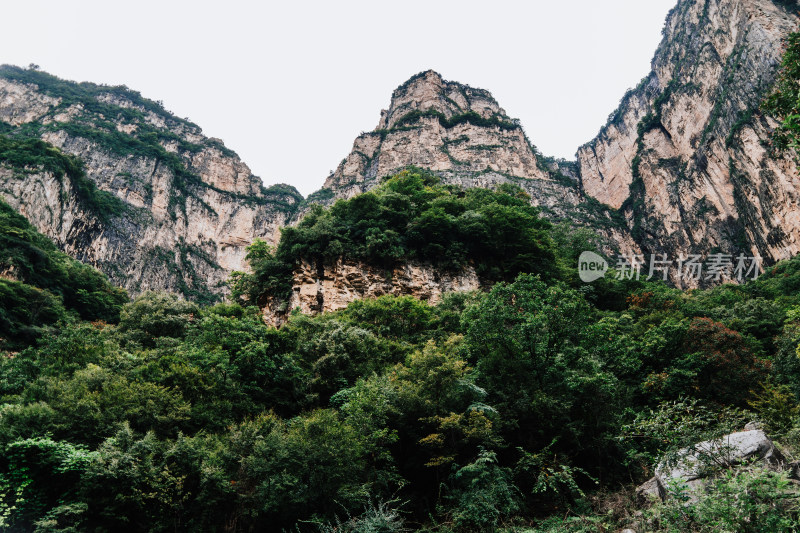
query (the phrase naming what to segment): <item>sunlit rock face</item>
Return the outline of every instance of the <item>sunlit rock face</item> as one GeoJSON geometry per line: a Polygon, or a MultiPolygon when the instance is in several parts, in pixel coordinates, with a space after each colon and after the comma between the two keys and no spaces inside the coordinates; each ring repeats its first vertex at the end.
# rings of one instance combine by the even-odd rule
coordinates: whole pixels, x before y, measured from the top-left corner
{"type": "Polygon", "coordinates": [[[655,54],[651,73],[627,94],[596,138],[578,149],[577,163],[549,160],[538,153],[488,92],[445,80],[434,71],[423,72],[397,88],[376,129],[357,138],[352,151],[326,181],[321,197],[327,202],[368,190],[401,166],[414,165],[434,171],[446,182],[468,187],[497,187],[504,182],[522,186],[546,217],[593,227],[616,245],[609,247],[627,253],[665,253],[676,259],[687,254],[720,252],[763,256],[770,262],[800,252],[800,209],[798,205],[798,166],[789,155],[769,153],[768,144],[775,120],[759,112],[760,104],[774,83],[783,50],[782,42],[800,23],[795,11],[770,0],[680,0],[667,19],[663,40],[655,54]],[[592,209],[586,198],[594,198],[611,209],[592,209]],[[453,120],[472,112],[474,120],[453,120]]]}
{"type": "Polygon", "coordinates": [[[340,259],[334,263],[322,263],[303,261],[294,269],[292,294],[289,299],[275,298],[263,309],[264,319],[268,324],[279,326],[286,322],[289,312],[297,309],[304,314],[310,315],[342,309],[355,300],[366,298],[376,298],[384,295],[411,296],[431,304],[437,304],[445,293],[478,290],[482,285],[473,267],[468,266],[458,271],[440,271],[428,264],[413,262],[396,265],[390,268],[379,267],[358,261],[340,259]]]}
{"type": "MultiPolygon", "coordinates": [[[[594,202],[588,202],[580,186],[577,164],[542,156],[530,142],[518,121],[509,117],[488,91],[444,79],[435,71],[425,71],[411,78],[393,92],[388,109],[381,111],[379,122],[375,130],[361,134],[355,141],[351,152],[326,180],[323,189],[309,198],[310,202],[328,205],[341,198],[349,198],[378,186],[384,178],[410,166],[436,173],[444,183],[466,188],[475,187],[496,189],[505,184],[523,188],[533,205],[540,207],[544,216],[556,222],[565,221],[594,228],[605,238],[605,251],[639,252],[639,248],[632,240],[623,219],[611,210],[594,202]]],[[[293,220],[298,220],[304,211],[300,210],[293,220]]]]}

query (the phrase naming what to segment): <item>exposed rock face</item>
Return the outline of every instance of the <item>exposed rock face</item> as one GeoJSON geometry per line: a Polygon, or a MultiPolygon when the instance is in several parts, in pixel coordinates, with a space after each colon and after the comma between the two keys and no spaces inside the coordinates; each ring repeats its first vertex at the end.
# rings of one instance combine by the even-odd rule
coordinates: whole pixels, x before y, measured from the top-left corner
{"type": "Polygon", "coordinates": [[[325,182],[325,188],[336,189],[339,195],[350,196],[356,192],[362,192],[364,183],[393,173],[409,165],[413,165],[436,171],[456,171],[460,173],[473,173],[493,171],[526,178],[550,179],[548,173],[539,168],[537,158],[517,121],[511,120],[487,91],[444,80],[435,71],[426,71],[412,78],[394,91],[389,109],[381,111],[381,118],[375,131],[363,134],[356,139],[351,153],[325,182]]]}
{"type": "Polygon", "coordinates": [[[717,249],[730,253],[753,253],[775,261],[800,252],[800,206],[800,176],[797,166],[789,156],[770,154],[765,146],[776,122],[758,112],[759,105],[773,84],[782,54],[782,40],[799,26],[797,15],[769,0],[681,0],[667,19],[663,40],[653,60],[653,71],[638,87],[627,94],[598,137],[577,151],[583,190],[600,201],[623,210],[634,237],[644,252],[702,253],[717,249]]]}
{"type": "Polygon", "coordinates": [[[319,198],[346,198],[375,186],[380,178],[407,164],[432,169],[447,182],[469,187],[496,187],[505,182],[522,186],[547,217],[592,227],[616,245],[608,247],[626,253],[666,253],[675,260],[682,255],[719,252],[763,256],[768,262],[800,253],[800,176],[797,165],[789,155],[771,154],[766,145],[776,121],[758,111],[761,102],[773,84],[783,51],[782,40],[798,27],[798,14],[771,0],[680,0],[665,24],[664,39],[655,54],[652,73],[626,95],[598,136],[578,150],[577,163],[557,162],[540,156],[487,92],[444,80],[431,70],[409,80],[394,92],[389,110],[382,113],[378,128],[357,138],[352,152],[328,179],[319,198]],[[469,111],[485,120],[454,120],[469,111]],[[587,195],[610,207],[605,209],[587,201],[587,195]],[[489,124],[490,119],[510,124],[507,128],[489,124]]]}
{"type": "Polygon", "coordinates": [[[718,440],[700,442],[692,447],[680,450],[674,463],[661,462],[656,468],[655,476],[636,490],[641,499],[654,498],[665,499],[668,495],[667,489],[673,481],[685,482],[692,492],[702,488],[709,475],[709,465],[719,468],[733,467],[749,461],[762,461],[766,466],[776,467],[782,465],[783,457],[772,442],[762,430],[748,430],[727,435],[718,440]]]}
{"type": "Polygon", "coordinates": [[[246,247],[257,237],[274,243],[279,237],[278,229],[288,220],[301,197],[293,188],[284,186],[265,189],[242,161],[217,140],[205,138],[197,126],[169,114],[156,104],[124,89],[72,84],[41,74],[2,66],[0,75],[0,129],[17,138],[37,136],[67,153],[81,158],[87,178],[125,203],[124,212],[112,215],[88,211],[79,201],[72,184],[43,169],[22,172],[0,162],[0,194],[38,228],[72,256],[96,266],[117,283],[135,294],[148,289],[174,290],[194,299],[208,300],[225,290],[220,285],[233,270],[245,270],[246,247]],[[62,85],[70,87],[78,96],[58,94],[62,85]]]}
{"type": "MultiPolygon", "coordinates": [[[[427,71],[414,76],[394,91],[388,110],[383,110],[376,130],[357,137],[352,151],[326,180],[323,189],[308,198],[313,202],[328,204],[339,198],[349,198],[379,185],[381,179],[411,165],[432,171],[441,177],[444,183],[465,187],[497,188],[504,184],[518,185],[530,195],[532,204],[541,208],[544,215],[554,221],[568,221],[574,224],[594,227],[608,242],[605,252],[639,253],[639,248],[630,237],[624,219],[605,206],[588,202],[581,190],[576,164],[541,156],[526,137],[518,121],[508,117],[488,91],[445,80],[435,71],[427,71]]],[[[302,215],[302,211],[295,216],[295,221],[302,215]]]]}
{"type": "Polygon", "coordinates": [[[388,268],[382,268],[356,261],[340,260],[333,264],[312,264],[304,261],[296,267],[293,274],[294,282],[291,297],[288,302],[276,299],[263,310],[266,323],[278,326],[284,323],[289,312],[296,308],[305,314],[314,314],[342,309],[355,300],[365,298],[374,298],[384,295],[410,295],[433,304],[439,301],[444,293],[476,290],[480,288],[480,281],[473,268],[468,267],[456,272],[441,271],[423,263],[408,263],[388,268]]]}
{"type": "MultiPolygon", "coordinates": [[[[673,259],[695,252],[704,256],[717,251],[782,259],[800,252],[800,176],[796,162],[787,156],[772,154],[766,145],[776,121],[760,113],[758,106],[773,84],[782,53],[781,40],[798,27],[798,15],[773,0],[680,0],[668,18],[651,74],[626,96],[598,137],[579,149],[576,162],[557,161],[540,155],[527,139],[518,121],[511,119],[487,91],[448,81],[433,71],[422,72],[396,89],[375,130],[358,136],[351,151],[311,200],[326,203],[367,191],[401,168],[412,165],[435,171],[444,182],[465,187],[497,187],[512,183],[526,191],[548,219],[591,227],[607,239],[607,253],[667,253],[673,259]]],[[[172,116],[160,106],[127,89],[68,83],[40,73],[0,67],[0,133],[18,137],[36,137],[82,159],[89,180],[126,203],[124,213],[100,214],[87,209],[74,186],[42,167],[21,173],[7,165],[0,168],[0,194],[71,255],[95,265],[133,293],[148,289],[176,290],[196,299],[212,299],[231,270],[244,270],[245,247],[258,236],[274,243],[280,226],[297,221],[303,213],[296,190],[286,185],[265,190],[244,164],[218,140],[205,138],[195,124],[172,116]]]]}

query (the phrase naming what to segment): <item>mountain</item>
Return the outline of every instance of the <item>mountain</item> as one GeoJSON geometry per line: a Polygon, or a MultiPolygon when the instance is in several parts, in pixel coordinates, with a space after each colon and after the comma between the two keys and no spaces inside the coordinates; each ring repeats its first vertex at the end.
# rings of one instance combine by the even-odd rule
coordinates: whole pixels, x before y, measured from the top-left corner
{"type": "Polygon", "coordinates": [[[352,152],[325,181],[324,188],[342,190],[346,195],[361,192],[379,177],[390,175],[407,166],[414,165],[438,172],[460,177],[494,173],[511,175],[528,179],[551,180],[550,172],[543,166],[540,155],[535,153],[519,122],[510,118],[488,91],[445,80],[436,72],[429,70],[412,77],[393,92],[389,110],[381,110],[381,118],[375,130],[361,135],[356,139],[352,152]]]}
{"type": "Polygon", "coordinates": [[[199,301],[213,301],[226,290],[222,285],[232,271],[245,269],[246,247],[257,237],[272,243],[303,197],[292,187],[280,184],[266,189],[234,152],[226,148],[221,141],[203,136],[199,127],[164,110],[163,106],[125,88],[68,82],[35,70],[4,66],[0,68],[0,192],[7,201],[67,253],[102,270],[114,282],[135,294],[150,289],[170,290],[199,301]]]}
{"type": "Polygon", "coordinates": [[[520,187],[547,220],[571,227],[588,227],[599,235],[603,252],[682,255],[721,252],[762,256],[770,263],[800,252],[800,194],[797,162],[768,146],[777,121],[759,109],[774,84],[786,37],[798,27],[797,4],[789,0],[680,0],[667,18],[663,39],[654,56],[651,73],[626,95],[595,138],[578,149],[575,162],[544,157],[527,138],[520,122],[510,117],[488,91],[445,80],[436,71],[423,71],[396,88],[374,131],[362,133],[321,189],[305,200],[289,185],[263,186],[238,157],[218,140],[204,137],[199,127],[129,89],[63,81],[40,71],[6,66],[0,69],[0,194],[67,253],[98,268],[134,295],[149,289],[173,290],[197,301],[213,301],[228,291],[223,283],[233,271],[246,269],[246,247],[258,237],[277,245],[280,227],[298,224],[315,203],[325,205],[369,191],[398,171],[411,167],[435,173],[444,185],[497,189],[508,184],[520,187]]]}
{"type": "Polygon", "coordinates": [[[191,124],[125,88],[69,83],[31,69],[0,68],[0,530],[17,532],[152,531],[440,532],[559,533],[598,531],[797,533],[800,520],[800,255],[769,265],[758,279],[687,291],[654,280],[601,277],[586,285],[574,269],[578,253],[596,245],[595,231],[609,250],[794,253],[796,162],[778,151],[784,141],[800,155],[800,32],[790,33],[776,92],[764,108],[777,109],[781,124],[758,110],[773,83],[783,35],[798,24],[789,1],[682,0],[668,21],[652,74],[625,98],[597,139],[581,148],[575,163],[544,158],[489,94],[424,72],[397,90],[376,131],[363,135],[322,192],[304,200],[288,185],[265,189],[233,153],[191,124]],[[248,270],[229,275],[229,301],[211,304],[225,289],[215,285],[241,263],[246,249],[248,270]],[[131,289],[132,300],[104,274],[70,255],[94,263],[131,289]],[[183,292],[144,292],[147,287],[183,292]]]}
{"type": "Polygon", "coordinates": [[[645,253],[707,253],[711,250],[759,254],[771,261],[793,256],[800,250],[798,225],[800,190],[798,166],[789,155],[772,153],[768,146],[776,121],[760,112],[760,104],[773,85],[783,52],[783,40],[798,27],[797,3],[766,0],[681,0],[668,16],[663,39],[652,62],[652,72],[634,89],[627,93],[597,137],[578,150],[579,174],[584,192],[623,212],[634,238],[645,253]]]}
{"type": "MultiPolygon", "coordinates": [[[[325,181],[323,188],[310,196],[307,202],[328,205],[340,198],[348,198],[376,187],[386,177],[408,167],[417,167],[434,172],[444,183],[464,187],[497,188],[504,184],[519,186],[530,196],[531,203],[540,208],[552,221],[592,227],[604,237],[607,251],[638,252],[623,221],[613,210],[582,194],[578,166],[574,163],[543,156],[529,140],[518,120],[510,118],[488,91],[443,79],[439,73],[429,70],[412,77],[393,92],[389,108],[381,111],[381,118],[375,130],[361,134],[355,141],[351,152],[325,181]]],[[[305,212],[299,211],[296,220],[305,212]]]]}
{"type": "Polygon", "coordinates": [[[612,243],[605,251],[616,249],[628,253],[708,254],[714,251],[760,255],[771,262],[800,252],[798,164],[789,155],[770,152],[767,145],[777,121],[761,112],[759,106],[773,86],[783,52],[783,41],[800,22],[791,2],[767,0],[680,0],[667,18],[662,41],[652,62],[652,72],[624,97],[596,138],[577,149],[577,162],[558,161],[542,156],[526,137],[518,121],[509,118],[487,91],[448,81],[433,71],[422,72],[396,89],[375,130],[357,137],[351,152],[327,179],[323,189],[309,198],[327,203],[370,189],[398,169],[411,164],[432,170],[447,183],[468,187],[494,187],[510,182],[520,185],[549,219],[592,227],[612,243]]]}

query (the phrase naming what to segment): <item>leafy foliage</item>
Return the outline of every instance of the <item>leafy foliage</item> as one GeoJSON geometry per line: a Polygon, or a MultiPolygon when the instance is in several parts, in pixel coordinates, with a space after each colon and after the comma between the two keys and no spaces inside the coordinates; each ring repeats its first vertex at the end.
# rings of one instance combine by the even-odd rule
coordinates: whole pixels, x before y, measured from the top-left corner
{"type": "Polygon", "coordinates": [[[36,231],[25,218],[14,211],[8,204],[0,199],[0,272],[10,279],[0,279],[0,336],[4,337],[9,347],[30,344],[48,328],[63,320],[68,320],[72,311],[84,320],[103,320],[114,322],[118,321],[120,308],[129,299],[124,290],[112,286],[100,272],[71,258],[59,251],[49,239],[36,231]]]}
{"type": "MultiPolygon", "coordinates": [[[[764,103],[764,109],[778,116],[782,123],[774,134],[774,142],[777,149],[781,150],[790,149],[794,151],[797,157],[800,157],[800,32],[796,32],[789,35],[786,42],[786,48],[782,62],[782,67],[774,90],[764,103]]],[[[787,1],[782,3],[788,7],[798,8],[796,2],[787,1]]]]}
{"type": "Polygon", "coordinates": [[[687,523],[696,530],[790,530],[797,518],[796,494],[784,475],[751,468],[722,473],[697,500],[688,501],[685,488],[674,486],[673,499],[635,515],[618,502],[608,513],[602,502],[621,484],[645,480],[655,464],[685,448],[759,420],[790,457],[800,451],[800,359],[800,259],[785,260],[745,285],[684,292],[653,282],[605,279],[587,288],[563,272],[579,247],[593,236],[543,224],[518,190],[464,192],[441,186],[427,174],[410,171],[387,181],[375,192],[314,213],[296,228],[286,230],[277,250],[257,241],[249,250],[253,273],[234,276],[233,284],[246,303],[286,290],[286,275],[301,257],[327,261],[344,255],[379,264],[412,258],[451,268],[470,263],[494,283],[485,292],[450,294],[435,306],[404,295],[357,301],[339,311],[312,317],[293,314],[280,330],[264,325],[259,308],[233,303],[201,306],[168,294],[144,293],[128,304],[110,298],[104,278],[86,275],[83,293],[72,289],[82,271],[6,206],[1,212],[1,265],[21,280],[0,280],[0,324],[12,333],[21,351],[0,358],[0,526],[15,531],[261,531],[512,531],[525,526],[544,531],[616,530],[633,525],[643,530],[678,531],[687,523]]]}
{"type": "Polygon", "coordinates": [[[646,512],[645,521],[649,531],[675,532],[680,531],[717,532],[721,531],[752,532],[768,531],[779,533],[797,531],[798,497],[791,489],[791,483],[786,474],[757,468],[739,472],[727,472],[723,477],[712,482],[711,486],[694,502],[690,502],[685,487],[677,486],[672,488],[674,496],[665,504],[658,505],[646,512]]]}
{"type": "Polygon", "coordinates": [[[257,241],[249,250],[248,259],[253,270],[253,275],[238,274],[233,285],[234,295],[247,295],[249,301],[263,303],[268,295],[281,296],[288,292],[292,269],[299,261],[332,262],[342,257],[361,260],[371,264],[389,266],[399,261],[415,260],[429,262],[442,268],[456,269],[473,263],[479,275],[488,281],[511,280],[520,272],[537,273],[548,280],[558,275],[554,247],[548,233],[549,223],[541,219],[521,190],[508,187],[496,192],[483,189],[462,190],[438,184],[438,178],[424,171],[406,170],[388,180],[376,189],[348,200],[341,200],[326,210],[316,205],[297,226],[284,228],[279,246],[273,251],[263,241],[257,241]]]}

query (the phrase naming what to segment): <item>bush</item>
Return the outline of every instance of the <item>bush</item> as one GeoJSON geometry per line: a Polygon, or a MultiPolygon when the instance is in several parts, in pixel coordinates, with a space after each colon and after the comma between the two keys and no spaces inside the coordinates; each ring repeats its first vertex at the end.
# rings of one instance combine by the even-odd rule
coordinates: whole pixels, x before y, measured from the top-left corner
{"type": "Polygon", "coordinates": [[[118,321],[122,304],[128,301],[127,293],[123,290],[112,286],[104,275],[96,270],[73,259],[58,250],[48,238],[41,234],[25,219],[0,199],[0,272],[5,272],[13,281],[0,279],[0,333],[11,345],[18,346],[31,343],[43,326],[54,326],[59,320],[68,320],[68,309],[86,320],[118,321]]]}
{"type": "Polygon", "coordinates": [[[743,471],[728,471],[721,478],[711,481],[704,491],[699,492],[696,501],[691,501],[683,487],[677,486],[672,489],[673,495],[665,504],[658,504],[645,512],[644,525],[648,531],[666,532],[695,531],[699,533],[736,532],[761,532],[788,533],[797,531],[797,515],[799,501],[786,474],[753,467],[743,471]]]}
{"type": "Polygon", "coordinates": [[[119,331],[125,344],[129,343],[150,348],[155,347],[157,341],[162,338],[173,339],[179,339],[184,336],[190,323],[199,309],[196,304],[184,300],[175,294],[167,293],[146,292],[130,303],[125,305],[121,312],[119,331]]]}

